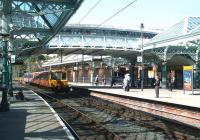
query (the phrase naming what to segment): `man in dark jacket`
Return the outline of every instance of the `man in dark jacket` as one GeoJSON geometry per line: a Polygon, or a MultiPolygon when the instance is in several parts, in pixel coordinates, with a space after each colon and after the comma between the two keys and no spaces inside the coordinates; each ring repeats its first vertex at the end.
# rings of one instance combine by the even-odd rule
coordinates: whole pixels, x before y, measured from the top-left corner
{"type": "Polygon", "coordinates": [[[155,84],[154,82],[155,88],[156,98],[159,98],[159,91],[160,81],[158,77],[159,76],[155,76],[155,84]]]}

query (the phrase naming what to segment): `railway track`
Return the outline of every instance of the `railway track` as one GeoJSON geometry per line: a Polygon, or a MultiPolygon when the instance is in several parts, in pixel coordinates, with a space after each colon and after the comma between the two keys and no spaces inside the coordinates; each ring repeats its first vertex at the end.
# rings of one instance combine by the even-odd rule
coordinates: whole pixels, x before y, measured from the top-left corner
{"type": "Polygon", "coordinates": [[[85,114],[81,112],[72,106],[70,106],[68,105],[56,98],[46,94],[39,93],[39,95],[43,97],[52,107],[57,112],[64,122],[70,126],[70,129],[74,135],[76,139],[95,140],[93,139],[100,140],[121,140],[121,138],[117,135],[109,130],[103,127],[96,121],[85,114]]]}
{"type": "MultiPolygon", "coordinates": [[[[200,139],[198,130],[191,129],[171,122],[168,122],[152,116],[143,112],[139,112],[131,109],[122,107],[121,105],[113,104],[111,102],[105,101],[94,97],[86,96],[82,96],[85,94],[80,94],[79,90],[77,94],[75,90],[75,92],[65,95],[61,94],[59,95],[51,94],[49,95],[56,99],[49,100],[49,102],[61,117],[70,124],[79,136],[81,140],[82,139],[128,139],[141,140],[154,139],[161,140],[188,139],[192,139],[196,140],[200,139]]],[[[46,91],[45,96],[47,96],[49,91],[43,90],[43,92],[46,91]]]]}

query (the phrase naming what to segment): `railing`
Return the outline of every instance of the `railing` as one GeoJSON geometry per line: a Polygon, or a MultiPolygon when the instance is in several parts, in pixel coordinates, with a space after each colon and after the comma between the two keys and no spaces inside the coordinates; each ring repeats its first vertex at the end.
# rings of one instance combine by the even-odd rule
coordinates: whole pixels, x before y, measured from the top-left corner
{"type": "MultiPolygon", "coordinates": [[[[99,82],[96,84],[99,86],[109,86],[113,85],[113,86],[117,85],[118,86],[122,86],[123,84],[123,77],[115,77],[113,78],[109,77],[105,78],[105,81],[104,78],[99,77],[99,82]]],[[[92,80],[91,77],[78,77],[73,79],[73,77],[68,77],[68,81],[72,83],[77,84],[77,83],[85,85],[85,84],[88,85],[95,85],[95,78],[94,76],[92,80]]]]}

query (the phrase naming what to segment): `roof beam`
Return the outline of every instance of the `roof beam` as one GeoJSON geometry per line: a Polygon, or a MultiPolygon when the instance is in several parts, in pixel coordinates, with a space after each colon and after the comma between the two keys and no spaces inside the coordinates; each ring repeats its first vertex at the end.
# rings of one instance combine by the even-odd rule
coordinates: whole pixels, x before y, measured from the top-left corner
{"type": "Polygon", "coordinates": [[[51,40],[66,23],[76,11],[81,4],[82,4],[83,0],[79,0],[75,1],[78,3],[74,4],[74,5],[73,9],[72,9],[68,11],[63,11],[63,12],[57,21],[53,28],[53,35],[48,38],[44,41],[42,45],[44,45],[51,40]]]}
{"type": "Polygon", "coordinates": [[[21,34],[29,32],[33,32],[31,33],[35,32],[39,33],[38,32],[44,33],[48,33],[49,34],[53,32],[49,31],[49,29],[35,28],[30,28],[24,27],[18,30],[13,30],[12,33],[15,34],[21,34]]]}
{"type": "Polygon", "coordinates": [[[11,0],[3,0],[2,4],[3,2],[3,10],[4,14],[11,14],[11,8],[12,10],[11,2],[12,4],[11,0]]]}
{"type": "MultiPolygon", "coordinates": [[[[41,15],[41,17],[50,29],[51,31],[53,28],[49,22],[44,15],[41,15]]],[[[33,4],[33,5],[38,13],[41,11],[38,6],[34,3],[33,4]]]]}
{"type": "MultiPolygon", "coordinates": [[[[56,4],[63,4],[63,3],[68,5],[71,4],[75,3],[77,1],[75,0],[12,0],[13,1],[24,2],[37,3],[46,3],[44,2],[51,4],[51,3],[56,4]]],[[[8,1],[6,0],[4,0],[6,1],[8,1]]],[[[11,0],[8,0],[9,1],[11,0]]]]}

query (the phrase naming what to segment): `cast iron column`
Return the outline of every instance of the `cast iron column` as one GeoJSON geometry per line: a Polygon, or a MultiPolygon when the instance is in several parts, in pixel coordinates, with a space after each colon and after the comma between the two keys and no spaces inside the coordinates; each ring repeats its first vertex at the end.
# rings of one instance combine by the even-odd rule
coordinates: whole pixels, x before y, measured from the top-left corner
{"type": "Polygon", "coordinates": [[[8,68],[9,66],[9,84],[8,93],[12,98],[13,96],[13,90],[12,77],[13,73],[12,72],[12,66],[11,55],[12,57],[13,47],[11,42],[10,45],[10,62],[8,68]]]}
{"type": "Polygon", "coordinates": [[[134,72],[135,68],[134,70],[135,66],[135,62],[131,62],[130,68],[130,72],[128,73],[130,73],[131,81],[131,87],[132,87],[136,86],[134,85],[135,81],[134,72]]]}
{"type": "Polygon", "coordinates": [[[143,61],[144,63],[143,58],[143,52],[144,54],[143,50],[144,52],[143,47],[143,33],[144,25],[142,22],[140,27],[141,29],[141,38],[142,42],[141,47],[141,58],[142,56],[141,66],[142,68],[141,73],[142,71],[141,76],[141,91],[143,91],[143,89],[144,85],[143,87],[144,81],[144,68],[143,64],[144,66],[143,61]]]}
{"type": "Polygon", "coordinates": [[[166,70],[167,72],[166,62],[163,62],[162,65],[162,88],[166,88],[166,83],[167,85],[166,78],[167,73],[166,70]]]}

